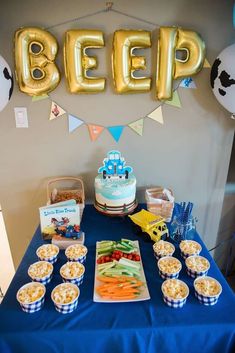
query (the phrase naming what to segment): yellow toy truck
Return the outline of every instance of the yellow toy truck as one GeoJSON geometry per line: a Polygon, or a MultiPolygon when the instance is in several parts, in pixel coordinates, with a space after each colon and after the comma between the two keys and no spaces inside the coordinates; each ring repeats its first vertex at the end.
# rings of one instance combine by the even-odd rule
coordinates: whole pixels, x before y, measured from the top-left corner
{"type": "Polygon", "coordinates": [[[141,230],[145,235],[147,234],[151,239],[152,241],[156,242],[162,239],[166,239],[169,235],[168,229],[164,221],[164,218],[160,216],[154,214],[144,209],[141,210],[141,211],[129,216],[132,221],[138,226],[137,230],[141,230]]]}

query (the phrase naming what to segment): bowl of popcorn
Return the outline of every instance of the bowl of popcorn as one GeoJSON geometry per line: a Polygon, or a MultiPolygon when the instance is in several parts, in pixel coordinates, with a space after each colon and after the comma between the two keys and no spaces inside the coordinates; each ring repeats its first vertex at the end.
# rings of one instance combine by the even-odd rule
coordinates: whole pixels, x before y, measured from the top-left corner
{"type": "Polygon", "coordinates": [[[163,295],[163,299],[166,304],[171,307],[176,308],[181,308],[186,302],[187,298],[189,294],[189,289],[187,285],[182,281],[178,279],[168,279],[163,282],[161,288],[163,295]]]}
{"type": "Polygon", "coordinates": [[[54,263],[56,262],[58,257],[59,251],[59,247],[53,244],[44,244],[37,249],[36,253],[38,257],[39,260],[43,261],[47,261],[53,264],[54,263]]]}
{"type": "Polygon", "coordinates": [[[209,261],[204,257],[198,255],[194,255],[186,258],[185,263],[187,270],[187,274],[192,277],[194,278],[207,275],[210,265],[209,261]]]}
{"type": "Polygon", "coordinates": [[[45,285],[51,281],[53,269],[53,265],[50,262],[46,261],[39,261],[30,265],[28,272],[29,277],[35,282],[39,282],[45,285]]]}
{"type": "Polygon", "coordinates": [[[190,256],[195,255],[199,255],[202,249],[200,244],[198,242],[191,240],[184,240],[180,242],[180,245],[179,245],[182,257],[185,259],[190,256]]]}
{"type": "Polygon", "coordinates": [[[22,286],[18,291],[16,297],[18,302],[20,303],[22,310],[28,313],[33,313],[40,310],[43,306],[45,299],[46,288],[45,287],[42,283],[35,282],[31,282],[22,286]]]}
{"type": "Polygon", "coordinates": [[[178,278],[180,272],[182,268],[182,264],[181,263],[177,258],[171,256],[167,256],[159,259],[157,263],[159,271],[159,275],[164,279],[174,278],[178,278]]]}
{"type": "Polygon", "coordinates": [[[194,282],[195,295],[199,301],[201,303],[205,305],[212,305],[216,304],[222,291],[222,288],[219,282],[215,279],[211,277],[207,276],[203,276],[195,279],[194,282]]]}
{"type": "Polygon", "coordinates": [[[78,300],[80,293],[80,291],[76,284],[70,283],[63,283],[58,285],[53,289],[53,290],[51,294],[51,298],[55,306],[55,309],[59,312],[64,314],[69,313],[70,313],[76,309],[78,304],[78,300]]]}
{"type": "Polygon", "coordinates": [[[66,262],[60,269],[60,274],[64,282],[67,282],[75,284],[79,286],[81,283],[82,285],[85,269],[84,265],[79,262],[66,262]]]}
{"type": "Polygon", "coordinates": [[[167,256],[172,256],[175,251],[175,249],[174,245],[167,241],[161,240],[153,244],[154,255],[157,260],[158,260],[162,257],[167,256]]]}
{"type": "Polygon", "coordinates": [[[65,252],[66,258],[67,256],[68,261],[77,261],[84,264],[88,250],[84,245],[80,244],[73,244],[75,245],[70,245],[70,246],[66,248],[65,252]]]}

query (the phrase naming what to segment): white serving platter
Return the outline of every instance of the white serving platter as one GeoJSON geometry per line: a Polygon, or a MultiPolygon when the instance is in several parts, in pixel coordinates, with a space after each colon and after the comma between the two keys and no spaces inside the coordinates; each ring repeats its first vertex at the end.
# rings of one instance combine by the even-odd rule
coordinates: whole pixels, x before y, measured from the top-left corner
{"type": "Polygon", "coordinates": [[[133,299],[117,300],[112,299],[108,300],[109,299],[104,299],[97,293],[96,292],[96,287],[102,284],[101,282],[97,280],[98,272],[97,260],[98,256],[97,249],[97,242],[96,245],[96,251],[95,268],[94,287],[93,300],[94,302],[107,303],[114,303],[129,302],[133,302],[149,300],[150,299],[150,295],[148,289],[146,280],[144,272],[143,265],[140,253],[139,245],[139,241],[133,241],[137,249],[137,252],[140,256],[140,262],[141,266],[140,271],[140,278],[139,278],[144,284],[144,285],[141,289],[141,294],[137,297],[133,299]]]}

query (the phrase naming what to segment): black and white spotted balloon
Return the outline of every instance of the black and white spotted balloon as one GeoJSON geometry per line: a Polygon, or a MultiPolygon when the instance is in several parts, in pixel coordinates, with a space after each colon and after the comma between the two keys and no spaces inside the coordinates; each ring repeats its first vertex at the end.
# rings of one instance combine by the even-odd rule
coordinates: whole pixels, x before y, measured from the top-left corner
{"type": "Polygon", "coordinates": [[[13,90],[14,83],[13,82],[13,76],[11,70],[9,66],[3,57],[0,54],[0,111],[2,111],[8,103],[11,97],[13,90]]]}
{"type": "Polygon", "coordinates": [[[214,62],[211,71],[210,79],[213,92],[215,96],[219,102],[223,107],[234,115],[235,113],[235,43],[222,51],[218,56],[214,62]]]}

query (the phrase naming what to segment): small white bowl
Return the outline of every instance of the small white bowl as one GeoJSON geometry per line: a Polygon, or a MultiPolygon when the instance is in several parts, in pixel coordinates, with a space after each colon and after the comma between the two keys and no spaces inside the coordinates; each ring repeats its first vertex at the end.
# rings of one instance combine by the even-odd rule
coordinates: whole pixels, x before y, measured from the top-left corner
{"type": "Polygon", "coordinates": [[[53,264],[54,263],[57,261],[58,256],[59,252],[59,248],[57,245],[51,244],[44,244],[37,249],[36,253],[38,257],[39,260],[43,261],[47,261],[53,264]]]}
{"type": "Polygon", "coordinates": [[[50,262],[46,261],[39,261],[30,265],[28,270],[28,274],[32,281],[39,282],[45,285],[46,284],[47,284],[51,281],[52,277],[53,270],[53,266],[50,262]],[[39,270],[41,267],[41,271],[39,270]]]}
{"type": "Polygon", "coordinates": [[[186,258],[185,263],[187,269],[187,273],[190,277],[194,278],[207,275],[208,271],[209,271],[210,265],[209,261],[204,257],[198,255],[194,255],[186,258]],[[204,263],[205,264],[204,268],[201,267],[203,266],[199,264],[202,263],[200,264],[204,263]]]}
{"type": "Polygon", "coordinates": [[[221,293],[222,293],[222,287],[218,281],[215,278],[207,276],[203,276],[201,277],[197,277],[194,281],[195,296],[196,296],[200,303],[208,306],[215,305],[217,302],[221,293]],[[214,289],[213,291],[213,286],[210,288],[206,285],[210,282],[214,283],[214,289]],[[199,287],[199,282],[201,282],[201,287],[199,287]],[[203,289],[207,287],[207,292],[203,289]]]}
{"type": "Polygon", "coordinates": [[[175,246],[169,242],[167,241],[161,240],[153,244],[153,249],[155,258],[158,260],[162,257],[167,256],[171,256],[174,254],[175,250],[175,246]]]}
{"type": "Polygon", "coordinates": [[[173,308],[181,308],[185,305],[187,298],[189,294],[189,289],[187,285],[183,281],[176,279],[167,279],[167,280],[163,282],[161,288],[163,295],[163,299],[165,303],[169,306],[173,308]],[[184,292],[184,295],[174,295],[174,290],[177,286],[182,288],[184,292]],[[167,289],[168,286],[168,291],[167,289]]]}
{"type": "Polygon", "coordinates": [[[59,312],[63,314],[70,313],[76,309],[78,304],[78,299],[80,294],[80,290],[79,289],[75,284],[69,283],[64,283],[57,285],[53,290],[51,294],[51,298],[55,306],[55,309],[59,312]],[[67,292],[67,296],[71,295],[71,300],[65,300],[62,298],[66,297],[67,292]]]}
{"type": "Polygon", "coordinates": [[[22,310],[28,313],[33,313],[42,309],[45,299],[46,288],[45,287],[42,283],[35,282],[31,282],[22,286],[18,291],[16,297],[18,302],[20,303],[22,310]]]}
{"type": "Polygon", "coordinates": [[[158,268],[159,270],[159,274],[163,279],[167,279],[178,278],[180,272],[182,268],[182,264],[181,263],[177,258],[170,256],[166,256],[161,258],[160,258],[157,263],[158,268]],[[165,264],[169,263],[169,266],[170,268],[170,264],[174,263],[177,264],[177,269],[173,270],[175,271],[170,271],[170,269],[169,267],[169,271],[167,271],[163,269],[163,265],[165,262],[165,264]]]}
{"type": "Polygon", "coordinates": [[[181,240],[179,247],[181,252],[181,256],[185,259],[190,256],[197,255],[199,255],[202,249],[201,245],[197,242],[193,240],[183,240],[182,242],[181,240]]]}
{"type": "Polygon", "coordinates": [[[64,282],[67,282],[75,284],[78,286],[82,284],[84,276],[85,270],[85,269],[84,265],[79,262],[72,262],[72,261],[64,264],[60,269],[60,274],[64,282]],[[74,276],[71,272],[72,271],[78,271],[80,272],[79,275],[74,274],[74,276]],[[70,272],[70,273],[71,274],[66,274],[65,272],[70,272]]]}
{"type": "Polygon", "coordinates": [[[81,263],[84,263],[86,259],[86,256],[88,251],[87,247],[81,244],[73,244],[75,245],[70,245],[70,246],[66,248],[65,252],[66,258],[67,256],[68,261],[77,261],[81,263]]]}

